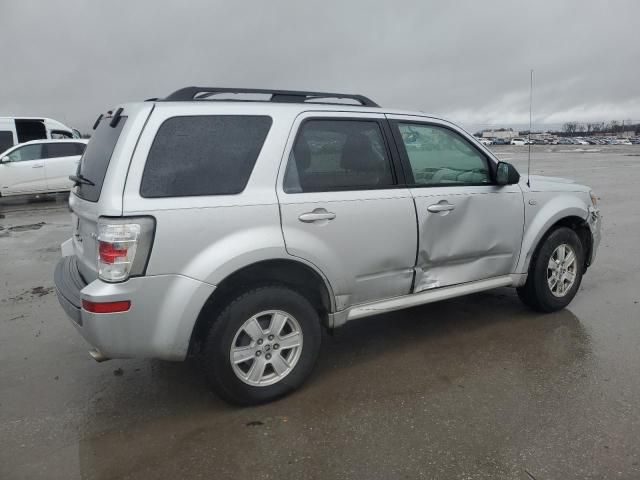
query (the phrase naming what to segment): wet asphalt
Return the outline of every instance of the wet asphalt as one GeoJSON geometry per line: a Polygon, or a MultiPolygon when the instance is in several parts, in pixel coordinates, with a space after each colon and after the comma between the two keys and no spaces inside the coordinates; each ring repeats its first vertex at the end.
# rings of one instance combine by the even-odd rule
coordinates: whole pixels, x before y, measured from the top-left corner
{"type": "MultiPolygon", "coordinates": [[[[569,177],[592,186],[600,197],[605,232],[595,265],[588,271],[576,299],[563,311],[542,316],[523,307],[512,289],[502,289],[353,322],[325,338],[318,366],[304,388],[283,400],[255,408],[231,408],[209,392],[196,365],[148,360],[113,360],[98,365],[87,354],[88,347],[65,316],[53,293],[52,271],[59,255],[59,244],[71,234],[65,196],[0,200],[0,479],[250,478],[254,479],[325,478],[354,479],[433,478],[478,479],[640,479],[640,161],[640,147],[535,146],[532,173],[569,177]]],[[[526,172],[526,147],[494,147],[497,155],[526,172]]]]}

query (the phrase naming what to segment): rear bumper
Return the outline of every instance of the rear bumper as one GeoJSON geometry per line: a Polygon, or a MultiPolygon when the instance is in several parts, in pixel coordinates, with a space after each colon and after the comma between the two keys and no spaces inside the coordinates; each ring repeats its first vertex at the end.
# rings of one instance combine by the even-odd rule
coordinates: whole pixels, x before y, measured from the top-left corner
{"type": "Polygon", "coordinates": [[[57,296],[60,303],[67,314],[77,325],[82,326],[81,303],[80,291],[87,285],[79,273],[77,266],[77,260],[75,256],[69,256],[61,259],[56,266],[54,273],[54,280],[57,296]]]}
{"type": "Polygon", "coordinates": [[[54,279],[59,302],[81,335],[104,356],[110,358],[156,358],[168,360],[183,360],[187,354],[192,331],[201,309],[216,287],[181,275],[163,275],[133,278],[121,283],[108,283],[98,280],[87,284],[79,274],[75,255],[61,258],[55,270],[54,279]],[[95,302],[109,302],[123,300],[131,300],[131,307],[127,312],[103,314],[90,313],[81,308],[83,299],[95,302]]]}

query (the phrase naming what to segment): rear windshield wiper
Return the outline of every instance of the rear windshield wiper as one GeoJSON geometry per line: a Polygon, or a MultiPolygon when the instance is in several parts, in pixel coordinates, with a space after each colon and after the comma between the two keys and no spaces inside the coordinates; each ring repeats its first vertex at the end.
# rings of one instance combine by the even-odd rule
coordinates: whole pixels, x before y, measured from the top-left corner
{"type": "Polygon", "coordinates": [[[80,184],[84,185],[95,186],[95,183],[83,176],[79,173],[75,174],[77,175],[71,175],[70,174],[69,179],[74,182],[74,186],[80,185],[80,184]]]}

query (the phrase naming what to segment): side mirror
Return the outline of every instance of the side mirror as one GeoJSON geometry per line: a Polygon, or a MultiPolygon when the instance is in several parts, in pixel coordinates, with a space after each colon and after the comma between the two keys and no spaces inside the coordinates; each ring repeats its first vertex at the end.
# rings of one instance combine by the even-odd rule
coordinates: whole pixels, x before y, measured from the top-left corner
{"type": "Polygon", "coordinates": [[[506,162],[499,162],[497,166],[496,181],[497,185],[506,185],[517,184],[520,179],[520,175],[513,165],[506,162]]]}
{"type": "Polygon", "coordinates": [[[0,158],[0,163],[6,163],[10,162],[10,160],[8,156],[3,156],[5,157],[0,158]]]}

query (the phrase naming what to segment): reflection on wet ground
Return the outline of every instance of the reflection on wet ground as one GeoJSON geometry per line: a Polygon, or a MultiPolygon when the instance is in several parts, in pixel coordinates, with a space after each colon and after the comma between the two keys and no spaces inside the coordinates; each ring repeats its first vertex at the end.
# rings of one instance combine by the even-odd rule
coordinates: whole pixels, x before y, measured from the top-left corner
{"type": "MultiPolygon", "coordinates": [[[[282,401],[254,408],[231,408],[209,392],[195,364],[137,360],[94,363],[86,354],[87,348],[59,308],[52,289],[51,268],[59,254],[58,245],[70,232],[65,200],[50,199],[34,203],[0,203],[0,282],[0,474],[0,478],[319,478],[537,478],[640,478],[638,439],[640,435],[640,304],[639,190],[640,164],[621,149],[602,153],[558,152],[539,150],[534,173],[572,177],[592,185],[601,198],[605,221],[605,236],[597,264],[587,273],[579,294],[568,310],[542,316],[523,307],[511,289],[503,289],[354,322],[325,337],[318,368],[303,389],[282,401]],[[11,227],[43,223],[39,229],[19,229],[2,236],[11,227]]],[[[508,147],[497,151],[521,168],[526,150],[508,147]]]]}
{"type": "MultiPolygon", "coordinates": [[[[318,369],[306,389],[280,402],[253,409],[233,409],[209,395],[199,376],[187,365],[157,364],[150,366],[149,390],[132,395],[115,387],[90,406],[87,414],[97,423],[92,427],[103,433],[100,418],[111,422],[115,411],[127,397],[129,407],[144,409],[151,404],[154,410],[132,421],[128,429],[88,436],[80,445],[80,469],[100,478],[136,473],[153,478],[158,475],[177,476],[191,464],[176,462],[176,456],[199,454],[207,468],[245,477],[256,470],[277,478],[279,473],[301,477],[307,472],[322,472],[328,479],[345,473],[345,465],[358,466],[357,477],[372,478],[383,467],[403,468],[410,472],[446,446],[455,452],[457,442],[447,434],[454,426],[469,428],[466,443],[475,435],[478,440],[510,436],[515,423],[521,429],[534,427],[546,407],[560,407],[552,401],[544,401],[551,381],[555,398],[562,398],[571,390],[583,388],[590,370],[589,339],[578,320],[568,311],[538,319],[527,312],[521,321],[511,322],[514,313],[524,315],[517,299],[508,292],[479,295],[467,299],[462,305],[451,302],[369,320],[347,326],[333,338],[327,338],[318,369]],[[475,314],[479,308],[500,311],[490,317],[475,314]],[[554,381],[571,370],[571,381],[554,381]],[[412,466],[403,455],[409,453],[415,458],[412,466]],[[251,451],[251,463],[244,459],[251,451]],[[108,459],[99,452],[109,452],[108,459]]],[[[493,472],[513,471],[498,464],[493,472]]],[[[559,406],[572,411],[572,405],[559,406]]]]}

